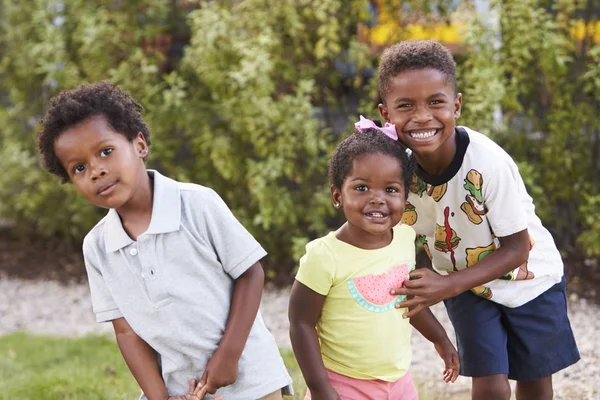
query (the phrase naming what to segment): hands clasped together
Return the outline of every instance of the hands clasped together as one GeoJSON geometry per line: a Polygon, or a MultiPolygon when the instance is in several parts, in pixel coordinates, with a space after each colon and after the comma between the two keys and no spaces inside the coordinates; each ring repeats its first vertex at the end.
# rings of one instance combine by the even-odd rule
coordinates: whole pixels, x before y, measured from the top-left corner
{"type": "MultiPolygon", "coordinates": [[[[220,388],[233,384],[237,378],[238,374],[238,365],[237,361],[224,356],[217,351],[210,360],[202,376],[198,382],[194,378],[190,383],[189,391],[186,395],[169,397],[167,400],[203,400],[206,394],[214,394],[220,388]]],[[[222,396],[218,396],[215,400],[222,400],[222,396]]]]}

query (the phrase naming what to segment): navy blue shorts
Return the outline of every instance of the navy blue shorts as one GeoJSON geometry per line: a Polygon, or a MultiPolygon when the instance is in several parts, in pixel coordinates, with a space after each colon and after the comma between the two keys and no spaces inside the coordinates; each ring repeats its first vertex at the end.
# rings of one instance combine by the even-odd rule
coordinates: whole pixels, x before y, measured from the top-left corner
{"type": "Polygon", "coordinates": [[[458,349],[461,363],[460,374],[464,376],[475,377],[503,374],[508,374],[509,379],[520,381],[531,381],[546,377],[577,362],[580,357],[567,315],[565,280],[564,276],[562,281],[531,301],[519,307],[509,308],[482,298],[468,291],[445,301],[446,308],[456,333],[458,349]]]}

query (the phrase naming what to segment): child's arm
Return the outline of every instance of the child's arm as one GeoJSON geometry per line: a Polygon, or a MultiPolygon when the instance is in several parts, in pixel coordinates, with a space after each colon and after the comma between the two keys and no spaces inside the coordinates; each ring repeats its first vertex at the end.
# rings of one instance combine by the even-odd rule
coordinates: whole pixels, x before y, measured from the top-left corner
{"type": "Polygon", "coordinates": [[[156,352],[142,339],[136,334],[124,318],[119,318],[112,321],[118,345],[125,361],[137,382],[144,393],[149,400],[165,400],[169,398],[167,390],[158,367],[157,356],[156,352]]]}
{"type": "Polygon", "coordinates": [[[412,317],[422,310],[441,301],[455,296],[474,287],[485,284],[506,274],[526,262],[529,256],[530,239],[527,229],[508,236],[498,237],[501,246],[472,267],[466,268],[445,276],[440,275],[430,270],[423,268],[415,270],[410,273],[410,280],[405,281],[403,287],[393,289],[391,294],[413,296],[415,297],[397,304],[396,308],[407,308],[411,309],[404,316],[408,318],[412,317]]]}
{"type": "Polygon", "coordinates": [[[436,350],[445,363],[445,369],[443,372],[443,378],[445,382],[455,382],[459,373],[459,360],[458,353],[448,337],[443,327],[435,317],[429,308],[410,318],[410,324],[428,340],[433,343],[436,350]]]}
{"type": "Polygon", "coordinates": [[[200,381],[200,385],[206,385],[206,391],[211,394],[215,393],[218,388],[234,383],[238,375],[238,363],[257,315],[261,299],[264,282],[264,273],[260,263],[256,262],[236,279],[228,322],[222,339],[215,353],[208,363],[200,381]]]}
{"type": "Polygon", "coordinates": [[[304,378],[313,399],[330,399],[339,400],[339,396],[329,382],[324,364],[322,360],[317,334],[315,329],[326,297],[319,294],[296,280],[291,291],[289,307],[290,337],[293,349],[304,378]]]}

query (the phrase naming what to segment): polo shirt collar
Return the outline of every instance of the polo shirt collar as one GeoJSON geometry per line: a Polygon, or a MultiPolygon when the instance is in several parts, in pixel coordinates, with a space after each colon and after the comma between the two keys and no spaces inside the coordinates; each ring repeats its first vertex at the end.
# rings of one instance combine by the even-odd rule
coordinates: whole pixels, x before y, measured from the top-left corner
{"type": "MultiPolygon", "coordinates": [[[[160,174],[154,170],[146,170],[154,182],[153,207],[150,225],[144,234],[155,234],[173,232],[179,230],[181,222],[181,212],[180,191],[177,182],[160,174]]],[[[113,252],[125,247],[134,242],[125,231],[122,225],[119,215],[115,209],[110,209],[106,217],[104,235],[106,251],[113,252]]]]}

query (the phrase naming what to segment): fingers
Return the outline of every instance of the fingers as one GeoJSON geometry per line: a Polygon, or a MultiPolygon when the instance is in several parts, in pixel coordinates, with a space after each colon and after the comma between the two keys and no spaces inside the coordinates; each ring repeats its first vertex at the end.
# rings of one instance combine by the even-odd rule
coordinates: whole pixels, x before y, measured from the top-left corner
{"type": "Polygon", "coordinates": [[[444,382],[448,383],[451,382],[452,376],[452,370],[448,369],[445,369],[443,372],[443,378],[444,382]]]}
{"type": "MultiPolygon", "coordinates": [[[[413,307],[412,304],[408,304],[409,311],[406,312],[401,316],[406,319],[410,318],[416,315],[423,310],[427,308],[427,306],[423,304],[418,303],[413,307]]],[[[407,304],[413,302],[413,300],[408,300],[410,301],[403,302],[407,304]]],[[[397,303],[400,304],[402,303],[397,303]]]]}
{"type": "Polygon", "coordinates": [[[208,386],[207,382],[208,380],[208,375],[207,371],[205,371],[199,381],[197,385],[193,394],[199,398],[202,399],[207,394],[208,386]]]}
{"type": "Polygon", "coordinates": [[[405,283],[409,283],[413,280],[417,280],[425,276],[430,272],[428,269],[424,268],[419,268],[421,269],[416,269],[410,272],[409,274],[410,280],[406,281],[405,282],[405,283]]]}
{"type": "Polygon", "coordinates": [[[421,300],[417,298],[413,298],[411,299],[407,299],[402,301],[395,304],[395,308],[408,308],[410,309],[419,305],[421,300]]]}
{"type": "Polygon", "coordinates": [[[205,398],[204,397],[207,393],[208,388],[207,385],[202,385],[199,390],[196,394],[197,397],[201,399],[205,398]]]}
{"type": "Polygon", "coordinates": [[[460,367],[460,363],[459,358],[457,354],[453,354],[452,359],[453,357],[453,369],[452,382],[454,383],[458,377],[459,375],[460,367]]]}
{"type": "Polygon", "coordinates": [[[403,287],[398,287],[400,288],[394,288],[390,290],[390,295],[403,295],[407,296],[410,294],[408,289],[407,289],[403,287]]]}
{"type": "Polygon", "coordinates": [[[188,390],[188,394],[194,394],[194,393],[196,389],[196,380],[194,379],[193,378],[190,382],[189,388],[188,390]]]}
{"type": "Polygon", "coordinates": [[[459,360],[457,354],[452,354],[449,359],[444,358],[445,365],[446,367],[443,372],[443,378],[446,383],[453,383],[457,380],[459,373],[460,368],[459,367],[459,360]]]}

